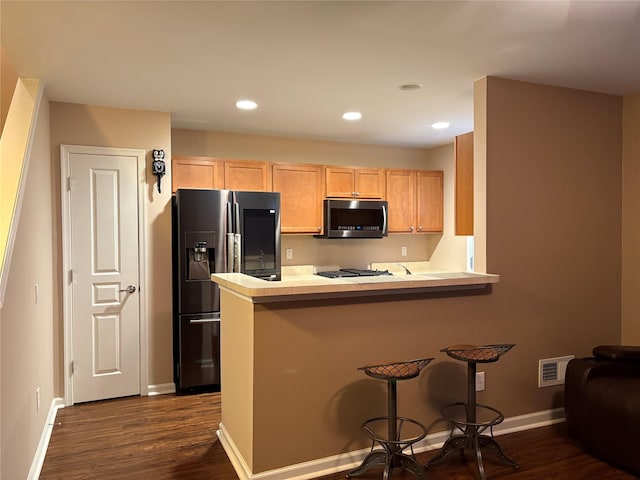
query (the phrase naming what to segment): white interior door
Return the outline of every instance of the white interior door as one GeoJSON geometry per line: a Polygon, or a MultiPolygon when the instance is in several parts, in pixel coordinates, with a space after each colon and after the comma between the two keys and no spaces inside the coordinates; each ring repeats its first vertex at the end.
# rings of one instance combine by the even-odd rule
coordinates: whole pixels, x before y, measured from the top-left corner
{"type": "MultiPolygon", "coordinates": [[[[63,146],[61,150],[62,171],[67,177],[66,205],[62,209],[66,211],[65,262],[69,276],[67,283],[65,323],[65,355],[70,360],[67,371],[71,390],[71,403],[82,402],[140,394],[140,340],[139,209],[138,180],[139,162],[144,163],[144,152],[103,148],[63,146]]],[[[66,397],[69,392],[65,384],[66,397]]]]}

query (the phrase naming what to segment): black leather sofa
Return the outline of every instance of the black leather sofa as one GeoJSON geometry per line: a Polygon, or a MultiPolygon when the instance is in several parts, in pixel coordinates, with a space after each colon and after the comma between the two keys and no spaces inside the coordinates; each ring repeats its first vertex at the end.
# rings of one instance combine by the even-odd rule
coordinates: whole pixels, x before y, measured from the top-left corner
{"type": "Polygon", "coordinates": [[[569,434],[583,445],[586,451],[610,463],[640,475],[640,346],[628,346],[601,345],[593,349],[593,357],[572,359],[567,366],[565,378],[565,414],[569,434]]]}

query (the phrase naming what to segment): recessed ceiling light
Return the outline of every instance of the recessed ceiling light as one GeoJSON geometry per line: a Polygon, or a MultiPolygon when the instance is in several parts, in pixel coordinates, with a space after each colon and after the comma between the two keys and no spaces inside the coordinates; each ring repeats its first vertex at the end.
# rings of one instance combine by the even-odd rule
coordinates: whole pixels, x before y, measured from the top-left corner
{"type": "Polygon", "coordinates": [[[399,86],[399,90],[400,89],[404,91],[409,91],[421,89],[423,85],[419,83],[406,83],[408,84],[403,84],[399,86]]]}
{"type": "Polygon", "coordinates": [[[432,124],[431,127],[435,129],[445,129],[449,127],[451,123],[447,122],[441,121],[432,124]]]}
{"type": "Polygon", "coordinates": [[[351,112],[345,112],[341,117],[345,120],[352,121],[359,120],[362,118],[362,114],[359,112],[353,111],[351,112]]]}
{"type": "Polygon", "coordinates": [[[247,110],[252,110],[257,108],[257,103],[251,100],[240,100],[236,102],[236,106],[238,109],[247,110]]]}

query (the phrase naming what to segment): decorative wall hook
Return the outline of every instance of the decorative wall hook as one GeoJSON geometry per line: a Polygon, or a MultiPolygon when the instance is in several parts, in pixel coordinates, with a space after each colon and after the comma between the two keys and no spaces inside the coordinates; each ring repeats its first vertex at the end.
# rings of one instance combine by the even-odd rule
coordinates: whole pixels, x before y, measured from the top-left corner
{"type": "Polygon", "coordinates": [[[161,180],[166,172],[166,168],[164,160],[165,155],[164,150],[160,149],[153,149],[153,174],[157,176],[157,184],[158,192],[161,193],[161,180]]]}

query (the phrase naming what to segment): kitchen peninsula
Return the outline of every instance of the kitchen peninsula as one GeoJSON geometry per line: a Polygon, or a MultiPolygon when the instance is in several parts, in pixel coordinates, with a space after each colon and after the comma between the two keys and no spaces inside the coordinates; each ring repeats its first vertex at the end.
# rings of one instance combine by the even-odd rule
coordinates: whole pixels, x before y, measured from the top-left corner
{"type": "MultiPolygon", "coordinates": [[[[461,272],[425,272],[418,274],[347,278],[327,278],[310,274],[287,275],[283,274],[283,282],[269,282],[238,273],[214,274],[211,279],[220,285],[221,297],[221,340],[222,418],[218,435],[240,478],[281,479],[323,474],[346,469],[362,460],[370,445],[359,427],[364,420],[384,413],[386,409],[386,384],[365,376],[357,367],[384,361],[436,356],[444,344],[463,339],[438,338],[438,326],[447,321],[452,307],[458,301],[482,301],[500,279],[497,275],[461,272]]],[[[399,413],[429,425],[440,416],[426,372],[416,382],[408,382],[400,387],[399,413]]]]}

